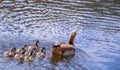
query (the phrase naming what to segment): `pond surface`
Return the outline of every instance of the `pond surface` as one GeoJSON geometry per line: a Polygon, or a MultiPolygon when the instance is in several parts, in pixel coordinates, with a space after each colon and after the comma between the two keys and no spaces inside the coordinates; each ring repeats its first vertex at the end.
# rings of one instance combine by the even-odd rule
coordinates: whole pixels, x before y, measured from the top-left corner
{"type": "Polygon", "coordinates": [[[120,1],[118,0],[0,0],[0,70],[120,70],[120,1]],[[40,41],[40,46],[45,46],[48,54],[44,59],[39,59],[35,58],[34,63],[33,61],[30,65],[26,63],[20,64],[16,61],[13,59],[7,58],[3,56],[3,52],[10,49],[10,48],[15,46],[15,47],[19,48],[25,43],[29,45],[33,43],[35,39],[41,40],[40,41]],[[71,59],[70,63],[66,65],[65,64],[64,62],[59,62],[57,66],[50,63],[49,58],[52,47],[51,45],[55,42],[58,41],[62,41],[67,42],[68,40],[70,31],[74,29],[77,30],[77,34],[75,40],[74,40],[76,52],[75,56],[71,59]]]}

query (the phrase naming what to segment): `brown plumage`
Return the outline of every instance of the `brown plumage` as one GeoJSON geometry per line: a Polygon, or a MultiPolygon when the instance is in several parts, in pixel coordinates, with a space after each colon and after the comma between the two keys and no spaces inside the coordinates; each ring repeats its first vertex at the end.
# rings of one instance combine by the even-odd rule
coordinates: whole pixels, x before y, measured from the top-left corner
{"type": "Polygon", "coordinates": [[[76,35],[76,30],[72,30],[70,34],[70,35],[69,39],[67,43],[62,42],[58,42],[53,45],[52,55],[55,55],[53,56],[57,55],[56,56],[61,55],[60,57],[65,56],[71,56],[75,54],[74,41],[74,39],[76,35]],[[54,53],[53,54],[53,52],[54,52],[54,53]]]}

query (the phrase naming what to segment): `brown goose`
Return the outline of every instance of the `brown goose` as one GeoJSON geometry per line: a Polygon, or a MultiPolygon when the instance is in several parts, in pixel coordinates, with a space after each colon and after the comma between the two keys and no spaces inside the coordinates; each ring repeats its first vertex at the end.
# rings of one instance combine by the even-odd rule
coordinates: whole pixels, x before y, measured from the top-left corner
{"type": "Polygon", "coordinates": [[[62,42],[58,42],[54,44],[53,43],[52,55],[57,57],[58,55],[61,59],[63,55],[64,56],[74,56],[75,52],[74,43],[74,39],[76,35],[76,30],[72,30],[70,34],[70,35],[69,39],[67,43],[62,42]]]}

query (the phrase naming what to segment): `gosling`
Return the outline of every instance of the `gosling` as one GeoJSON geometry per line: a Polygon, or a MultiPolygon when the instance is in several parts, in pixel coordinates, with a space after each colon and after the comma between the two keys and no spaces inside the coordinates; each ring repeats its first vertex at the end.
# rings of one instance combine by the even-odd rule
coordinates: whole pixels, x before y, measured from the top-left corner
{"type": "Polygon", "coordinates": [[[36,53],[36,57],[40,57],[38,58],[42,57],[42,58],[46,56],[45,49],[45,47],[41,47],[43,48],[40,48],[38,52],[36,53]]]}

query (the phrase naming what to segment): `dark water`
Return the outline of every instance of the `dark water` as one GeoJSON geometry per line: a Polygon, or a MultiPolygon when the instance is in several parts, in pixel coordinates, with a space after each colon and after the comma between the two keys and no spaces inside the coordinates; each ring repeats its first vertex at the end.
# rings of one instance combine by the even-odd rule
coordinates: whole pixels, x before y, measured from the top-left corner
{"type": "Polygon", "coordinates": [[[120,70],[120,1],[118,0],[0,0],[0,70],[120,70]],[[47,49],[48,56],[44,59],[38,59],[36,58],[34,62],[32,62],[30,66],[26,63],[20,64],[16,61],[13,59],[11,59],[3,57],[3,52],[9,49],[14,46],[19,48],[20,47],[25,43],[29,45],[33,43],[35,39],[39,39],[40,41],[40,46],[45,46],[47,49]],[[51,64],[49,60],[49,56],[51,51],[51,45],[56,41],[62,41],[66,42],[68,39],[69,34],[72,29],[77,29],[77,35],[75,39],[75,43],[76,55],[71,59],[70,64],[66,65],[65,64],[64,62],[60,62],[58,66],[51,64]]]}

